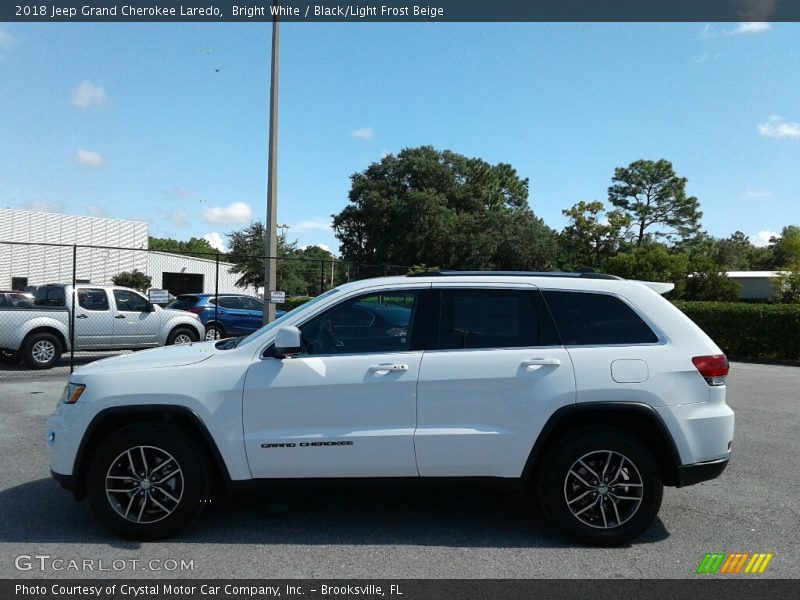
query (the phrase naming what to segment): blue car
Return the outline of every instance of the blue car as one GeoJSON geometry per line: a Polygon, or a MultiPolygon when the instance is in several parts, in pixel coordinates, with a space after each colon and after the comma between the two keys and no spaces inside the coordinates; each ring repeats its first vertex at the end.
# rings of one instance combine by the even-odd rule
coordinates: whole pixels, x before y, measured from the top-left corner
{"type": "MultiPolygon", "coordinates": [[[[184,310],[197,314],[205,326],[206,336],[207,341],[250,334],[263,326],[263,317],[264,303],[259,299],[251,296],[238,294],[182,294],[169,304],[166,308],[184,310]]],[[[286,311],[276,310],[276,317],[282,316],[286,311]]]]}

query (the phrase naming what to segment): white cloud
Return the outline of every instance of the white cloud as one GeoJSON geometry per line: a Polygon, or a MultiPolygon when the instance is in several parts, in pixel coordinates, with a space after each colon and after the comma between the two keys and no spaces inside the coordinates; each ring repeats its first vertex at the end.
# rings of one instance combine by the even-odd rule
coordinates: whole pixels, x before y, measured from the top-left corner
{"type": "Polygon", "coordinates": [[[289,230],[293,232],[299,232],[299,233],[311,231],[330,231],[332,224],[330,220],[308,220],[292,225],[290,225],[289,230]]]}
{"type": "Polygon", "coordinates": [[[105,103],[106,97],[106,92],[103,84],[95,84],[85,79],[75,90],[73,94],[72,103],[81,108],[89,108],[93,106],[101,106],[105,103]]]}
{"type": "Polygon", "coordinates": [[[52,202],[46,201],[34,200],[25,203],[20,206],[21,209],[36,212],[63,213],[65,208],[64,204],[61,202],[52,202]]]}
{"type": "Polygon", "coordinates": [[[15,45],[17,41],[10,33],[4,29],[0,27],[0,60],[2,60],[6,57],[5,51],[15,45]]]}
{"type": "Polygon", "coordinates": [[[373,139],[374,133],[372,127],[368,127],[364,128],[360,128],[353,131],[352,134],[355,137],[366,140],[370,140],[373,139]]]}
{"type": "Polygon", "coordinates": [[[207,209],[203,212],[203,217],[204,221],[211,224],[230,225],[237,225],[250,223],[252,216],[252,210],[250,206],[242,202],[235,202],[225,207],[215,207],[207,209]]]}
{"type": "Polygon", "coordinates": [[[772,115],[766,123],[759,124],[758,127],[759,134],[764,137],[779,138],[789,138],[800,139],[800,123],[796,122],[789,122],[776,115],[772,115]]]}
{"type": "Polygon", "coordinates": [[[208,242],[213,248],[221,252],[227,252],[224,241],[222,237],[219,233],[215,232],[211,232],[202,236],[202,238],[208,242]]]}
{"type": "Polygon", "coordinates": [[[762,33],[771,30],[771,24],[767,22],[761,22],[755,21],[753,22],[740,22],[734,29],[726,31],[726,35],[741,35],[762,33]]]}
{"type": "Polygon", "coordinates": [[[770,243],[770,238],[781,235],[779,233],[769,230],[762,230],[753,236],[749,236],[751,241],[754,246],[759,247],[767,247],[770,243]]]}
{"type": "Polygon", "coordinates": [[[79,149],[75,157],[77,163],[82,166],[97,168],[105,164],[105,160],[103,156],[97,152],[83,149],[79,149]]]}
{"type": "Polygon", "coordinates": [[[763,33],[771,30],[771,25],[769,22],[757,21],[745,21],[737,24],[735,28],[721,30],[716,28],[711,23],[705,25],[700,34],[701,38],[713,38],[721,35],[731,37],[729,36],[749,35],[763,33]]]}
{"type": "Polygon", "coordinates": [[[176,210],[171,212],[167,216],[167,218],[170,222],[179,227],[184,227],[187,223],[187,212],[180,210],[176,210]]]}
{"type": "Polygon", "coordinates": [[[751,199],[767,199],[771,197],[771,193],[765,189],[752,189],[748,188],[745,192],[745,197],[751,199]]]}
{"type": "Polygon", "coordinates": [[[319,243],[317,244],[310,244],[304,245],[299,248],[302,250],[304,250],[310,247],[316,247],[320,248],[325,251],[330,252],[330,248],[327,244],[319,243]]]}
{"type": "Polygon", "coordinates": [[[108,218],[112,218],[111,214],[106,208],[96,205],[87,205],[87,210],[90,215],[96,217],[108,218]]]}

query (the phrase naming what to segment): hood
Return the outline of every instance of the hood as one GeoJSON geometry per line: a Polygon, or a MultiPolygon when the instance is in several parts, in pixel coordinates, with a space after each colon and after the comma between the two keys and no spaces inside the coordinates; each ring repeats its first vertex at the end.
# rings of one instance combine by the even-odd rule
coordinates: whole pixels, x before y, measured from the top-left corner
{"type": "Polygon", "coordinates": [[[99,360],[77,369],[74,374],[81,376],[102,373],[185,366],[202,362],[210,358],[219,351],[215,348],[215,342],[201,342],[183,345],[175,345],[150,349],[99,360]]]}

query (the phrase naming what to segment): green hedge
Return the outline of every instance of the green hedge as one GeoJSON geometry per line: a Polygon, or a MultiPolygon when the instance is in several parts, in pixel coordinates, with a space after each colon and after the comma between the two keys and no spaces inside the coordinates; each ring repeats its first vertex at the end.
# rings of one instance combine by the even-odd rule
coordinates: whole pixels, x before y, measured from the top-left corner
{"type": "Polygon", "coordinates": [[[276,306],[287,312],[305,303],[311,299],[311,297],[305,296],[298,296],[296,297],[287,297],[285,302],[276,306]]]}
{"type": "Polygon", "coordinates": [[[688,316],[712,338],[728,357],[737,358],[775,360],[800,360],[800,304],[763,304],[712,302],[676,301],[673,303],[688,316]]]}

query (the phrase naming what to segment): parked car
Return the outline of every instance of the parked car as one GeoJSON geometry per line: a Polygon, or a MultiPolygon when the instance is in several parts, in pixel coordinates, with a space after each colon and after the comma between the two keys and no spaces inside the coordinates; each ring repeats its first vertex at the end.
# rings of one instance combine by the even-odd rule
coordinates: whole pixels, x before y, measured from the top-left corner
{"type": "MultiPolygon", "coordinates": [[[[175,300],[166,306],[170,309],[184,310],[198,315],[205,326],[205,339],[208,341],[250,334],[263,326],[263,317],[264,303],[259,299],[251,296],[240,294],[199,294],[181,294],[175,300]]],[[[282,316],[285,311],[276,310],[276,317],[282,316]]]]}
{"type": "MultiPolygon", "coordinates": [[[[77,304],[74,308],[74,341],[76,350],[113,350],[146,348],[197,341],[204,338],[205,331],[198,317],[181,311],[166,310],[152,304],[136,290],[114,286],[97,286],[89,284],[76,285],[77,304]]],[[[40,369],[50,368],[58,362],[62,353],[70,349],[70,330],[73,293],[71,285],[46,285],[38,287],[32,308],[0,308],[0,347],[4,352],[6,363],[22,358],[31,368],[40,369]]]]}
{"type": "Polygon", "coordinates": [[[78,499],[86,497],[99,520],[115,534],[139,540],[168,537],[193,521],[221,485],[232,491],[277,485],[287,480],[364,480],[385,482],[484,483],[500,489],[532,489],[543,511],[562,532],[586,544],[609,545],[628,543],[651,525],[659,511],[664,486],[684,487],[721,475],[730,458],[735,416],[725,401],[728,360],[705,333],[662,296],[673,284],[628,281],[595,273],[566,274],[434,272],[348,283],[318,296],[247,337],[156,350],[93,363],[74,372],[48,425],[48,453],[52,475],[78,499]]]}

